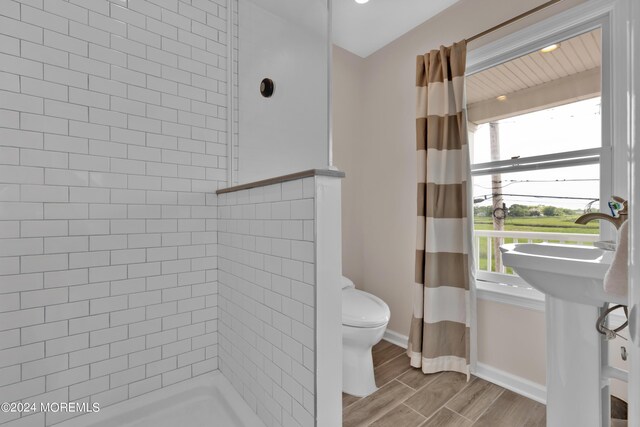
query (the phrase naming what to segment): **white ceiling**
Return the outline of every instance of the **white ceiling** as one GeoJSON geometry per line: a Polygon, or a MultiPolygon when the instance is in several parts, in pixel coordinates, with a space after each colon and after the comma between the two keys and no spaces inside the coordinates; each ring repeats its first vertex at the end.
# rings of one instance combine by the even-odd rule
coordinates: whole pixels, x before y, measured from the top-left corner
{"type": "Polygon", "coordinates": [[[361,57],[366,57],[458,1],[459,0],[371,0],[365,4],[359,4],[352,0],[332,0],[333,14],[333,43],[361,57]]]}

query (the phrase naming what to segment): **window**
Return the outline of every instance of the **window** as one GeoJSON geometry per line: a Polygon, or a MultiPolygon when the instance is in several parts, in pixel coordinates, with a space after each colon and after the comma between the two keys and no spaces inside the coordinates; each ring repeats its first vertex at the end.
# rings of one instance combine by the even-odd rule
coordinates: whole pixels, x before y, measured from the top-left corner
{"type": "Polygon", "coordinates": [[[518,58],[490,67],[467,78],[468,111],[470,132],[477,266],[478,280],[516,286],[527,286],[513,271],[503,265],[499,248],[501,244],[517,242],[547,242],[591,245],[600,238],[600,228],[597,222],[584,226],[573,223],[577,217],[588,211],[599,211],[603,193],[602,171],[610,168],[604,164],[609,157],[603,153],[603,144],[601,83],[601,30],[597,28],[518,58]]]}

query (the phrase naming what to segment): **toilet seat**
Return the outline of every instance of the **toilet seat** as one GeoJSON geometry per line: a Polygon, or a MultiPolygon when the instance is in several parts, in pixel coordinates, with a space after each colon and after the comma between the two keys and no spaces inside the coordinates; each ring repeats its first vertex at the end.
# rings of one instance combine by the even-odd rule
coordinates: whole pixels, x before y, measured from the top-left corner
{"type": "Polygon", "coordinates": [[[372,328],[382,326],[388,323],[390,316],[390,311],[388,305],[379,298],[371,294],[352,288],[345,288],[342,292],[342,324],[346,326],[362,328],[372,328]]]}

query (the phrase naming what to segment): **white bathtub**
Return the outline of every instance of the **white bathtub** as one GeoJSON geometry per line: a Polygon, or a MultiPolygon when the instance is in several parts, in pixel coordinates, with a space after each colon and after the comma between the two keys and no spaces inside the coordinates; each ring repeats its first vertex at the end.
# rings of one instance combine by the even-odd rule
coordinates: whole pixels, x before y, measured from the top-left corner
{"type": "Polygon", "coordinates": [[[264,425],[223,375],[218,370],[128,400],[102,409],[98,412],[81,416],[56,425],[56,427],[264,427],[264,425]]]}

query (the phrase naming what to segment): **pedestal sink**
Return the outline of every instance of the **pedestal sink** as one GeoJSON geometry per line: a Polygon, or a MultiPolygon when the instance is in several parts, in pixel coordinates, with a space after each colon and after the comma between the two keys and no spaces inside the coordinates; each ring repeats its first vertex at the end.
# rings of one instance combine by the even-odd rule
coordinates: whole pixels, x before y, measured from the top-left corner
{"type": "Polygon", "coordinates": [[[541,244],[510,244],[501,246],[501,250],[504,264],[514,269],[520,277],[536,289],[550,296],[568,301],[600,307],[605,303],[626,304],[626,300],[604,292],[603,287],[603,278],[611,263],[613,256],[613,252],[594,247],[543,243],[541,244]]]}
{"type": "Polygon", "coordinates": [[[544,293],[546,297],[547,385],[547,427],[565,427],[569,426],[592,427],[609,426],[609,397],[608,382],[602,379],[603,366],[608,365],[607,350],[602,337],[595,329],[595,323],[603,307],[608,303],[627,304],[625,300],[604,292],[603,280],[614,253],[593,247],[542,243],[538,244],[508,244],[500,247],[504,264],[514,269],[519,276],[534,288],[544,293]]]}

